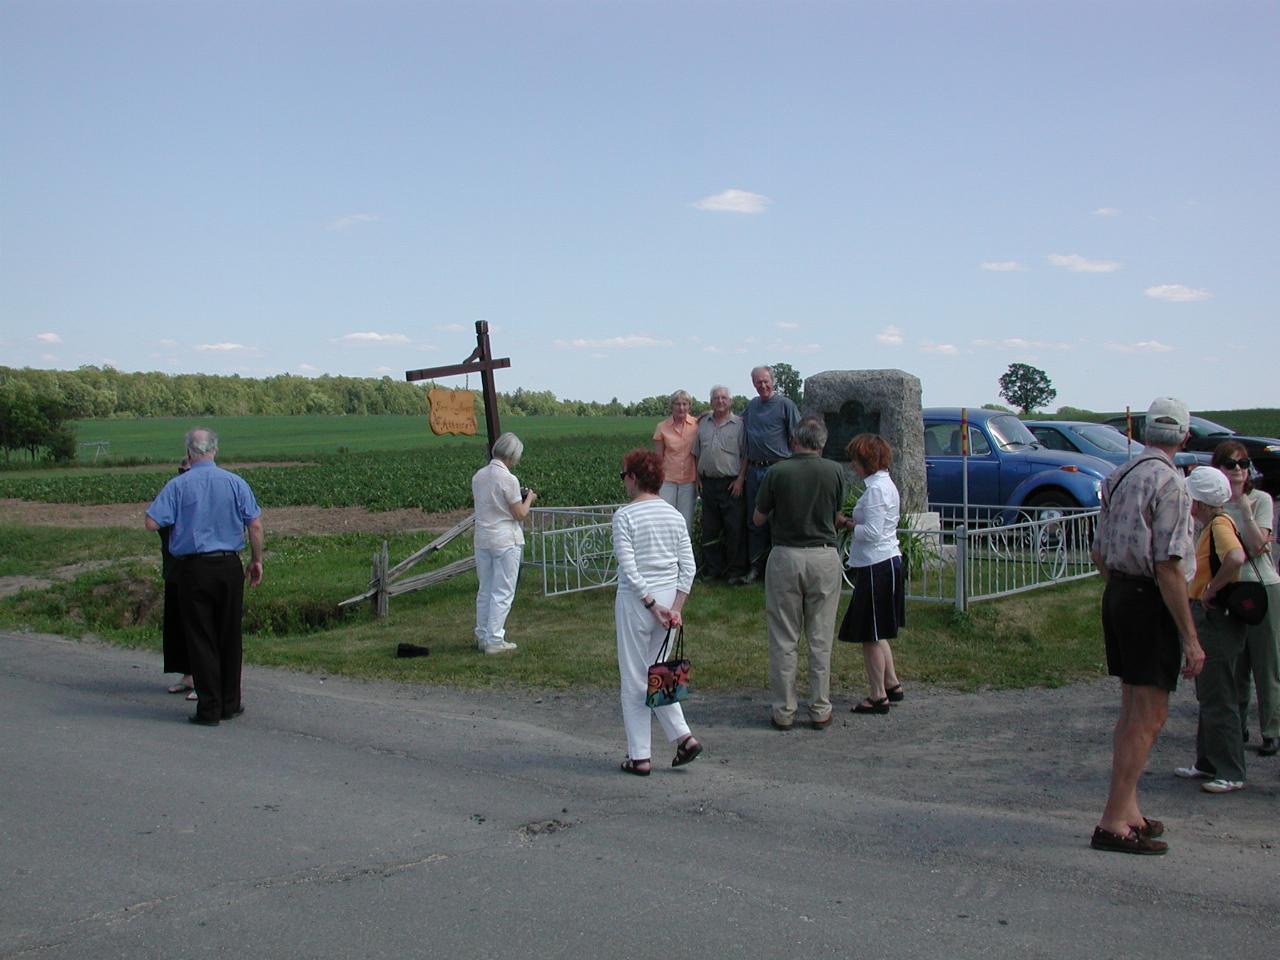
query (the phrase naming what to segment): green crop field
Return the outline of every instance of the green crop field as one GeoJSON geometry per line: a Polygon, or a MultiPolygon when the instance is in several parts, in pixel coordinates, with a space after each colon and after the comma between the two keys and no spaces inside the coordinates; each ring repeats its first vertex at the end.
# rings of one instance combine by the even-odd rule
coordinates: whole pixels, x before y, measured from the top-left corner
{"type": "MultiPolygon", "coordinates": [[[[87,420],[74,423],[78,442],[108,440],[109,461],[175,463],[183,456],[183,438],[187,430],[202,425],[219,432],[222,461],[309,459],[324,453],[381,451],[436,450],[485,446],[483,422],[478,437],[434,436],[425,416],[261,416],[87,420]]],[[[627,438],[634,444],[648,444],[655,422],[648,418],[563,417],[508,417],[502,427],[515,433],[531,447],[538,442],[584,437],[627,438]]],[[[94,450],[81,447],[81,463],[93,462],[94,450]]]]}
{"type": "MultiPolygon", "coordinates": [[[[485,437],[435,437],[418,417],[248,417],[209,421],[220,436],[222,462],[274,460],[305,461],[293,466],[238,467],[264,507],[305,505],[362,506],[376,511],[412,507],[435,512],[464,508],[471,504],[470,477],[486,461],[485,437]]],[[[525,441],[525,453],[517,473],[523,483],[537,490],[543,507],[616,502],[624,496],[616,474],[624,452],[651,443],[652,419],[533,417],[508,419],[506,426],[525,441]]],[[[187,421],[147,420],[143,421],[97,421],[81,425],[80,437],[112,438],[112,451],[131,460],[156,460],[156,470],[91,467],[0,472],[0,497],[59,503],[96,504],[149,501],[169,477],[178,458],[161,452],[181,447],[187,421]]]]}

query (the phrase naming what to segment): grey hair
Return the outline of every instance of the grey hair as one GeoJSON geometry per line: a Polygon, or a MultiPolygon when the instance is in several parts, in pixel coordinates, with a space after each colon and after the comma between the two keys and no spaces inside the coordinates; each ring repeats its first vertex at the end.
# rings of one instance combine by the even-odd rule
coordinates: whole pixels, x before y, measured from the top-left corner
{"type": "Polygon", "coordinates": [[[218,449],[218,436],[213,430],[202,427],[198,427],[191,430],[186,434],[185,443],[187,452],[192,458],[204,456],[212,453],[216,453],[218,449]]]}
{"type": "Polygon", "coordinates": [[[685,390],[676,390],[670,395],[669,402],[669,407],[673,407],[677,401],[682,400],[692,404],[692,398],[685,390]]]}
{"type": "Polygon", "coordinates": [[[826,445],[828,437],[828,431],[822,419],[815,416],[807,416],[801,419],[794,435],[795,444],[802,449],[814,451],[821,451],[826,445]]]}
{"type": "Polygon", "coordinates": [[[1177,424],[1166,422],[1160,419],[1152,418],[1147,416],[1143,439],[1150,443],[1165,445],[1178,445],[1188,433],[1177,424]]]}
{"type": "Polygon", "coordinates": [[[522,456],[524,447],[522,442],[514,433],[506,432],[501,435],[494,444],[492,451],[492,457],[501,460],[509,466],[513,467],[518,464],[522,456]]]}
{"type": "Polygon", "coordinates": [[[709,394],[709,397],[713,397],[719,391],[724,391],[732,400],[732,392],[728,387],[722,384],[717,384],[712,387],[709,394]]]}
{"type": "Polygon", "coordinates": [[[771,367],[767,365],[761,365],[752,368],[751,373],[753,381],[757,372],[762,371],[769,372],[771,379],[773,375],[771,367]]]}

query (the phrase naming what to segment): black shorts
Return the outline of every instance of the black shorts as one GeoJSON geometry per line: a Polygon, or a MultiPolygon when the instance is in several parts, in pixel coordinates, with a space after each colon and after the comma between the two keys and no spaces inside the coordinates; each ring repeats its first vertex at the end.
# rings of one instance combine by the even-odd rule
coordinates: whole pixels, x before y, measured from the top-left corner
{"type": "Polygon", "coordinates": [[[1113,574],[1108,579],[1102,598],[1102,615],[1108,671],[1130,685],[1155,687],[1168,691],[1175,691],[1182,664],[1182,649],[1178,631],[1155,581],[1137,579],[1113,574]]]}
{"type": "Polygon", "coordinates": [[[847,642],[873,643],[896,638],[899,628],[905,625],[905,584],[903,578],[901,556],[896,556],[875,564],[851,569],[854,589],[852,599],[841,624],[838,639],[847,642]]]}

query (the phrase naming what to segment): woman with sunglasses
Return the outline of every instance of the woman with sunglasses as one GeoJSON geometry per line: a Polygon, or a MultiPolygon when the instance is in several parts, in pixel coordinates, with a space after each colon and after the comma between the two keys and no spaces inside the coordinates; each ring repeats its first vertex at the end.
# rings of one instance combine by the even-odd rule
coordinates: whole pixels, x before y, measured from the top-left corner
{"type": "Polygon", "coordinates": [[[1272,496],[1253,487],[1250,478],[1251,464],[1245,447],[1237,440],[1226,440],[1215,448],[1212,464],[1225,474],[1231,486],[1231,498],[1224,507],[1224,512],[1234,522],[1248,559],[1240,571],[1240,580],[1262,582],[1267,592],[1267,615],[1261,623],[1246,627],[1246,645],[1236,663],[1236,679],[1244,738],[1248,737],[1247,716],[1251,693],[1250,674],[1257,697],[1261,742],[1257,753],[1262,756],[1274,756],[1280,748],[1280,594],[1280,577],[1270,553],[1273,516],[1272,496]]]}
{"type": "Polygon", "coordinates": [[[702,746],[691,734],[679,702],[649,710],[645,702],[648,689],[648,667],[657,657],[669,629],[682,626],[681,611],[691,589],[695,570],[691,542],[682,514],[658,496],[663,484],[663,459],[654,451],[634,450],[625,455],[620,476],[631,501],[615,511],[612,522],[613,545],[618,574],[615,616],[621,705],[628,746],[627,758],[620,766],[625,773],[647,777],[651,771],[651,712],[658,720],[668,740],[676,744],[673,768],[692,762],[702,751],[702,746]]]}

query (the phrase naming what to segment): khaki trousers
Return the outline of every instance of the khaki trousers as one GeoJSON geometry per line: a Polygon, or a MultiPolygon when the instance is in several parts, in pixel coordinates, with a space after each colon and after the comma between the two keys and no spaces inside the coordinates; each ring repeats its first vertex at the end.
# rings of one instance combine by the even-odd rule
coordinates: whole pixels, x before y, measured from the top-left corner
{"type": "Polygon", "coordinates": [[[766,610],[769,647],[769,677],[774,721],[786,725],[793,722],[797,711],[796,679],[799,637],[804,633],[808,643],[808,672],[809,714],[812,721],[823,721],[831,714],[830,691],[830,662],[842,580],[840,559],[834,547],[799,548],[775,545],[768,559],[765,577],[766,610]]]}

